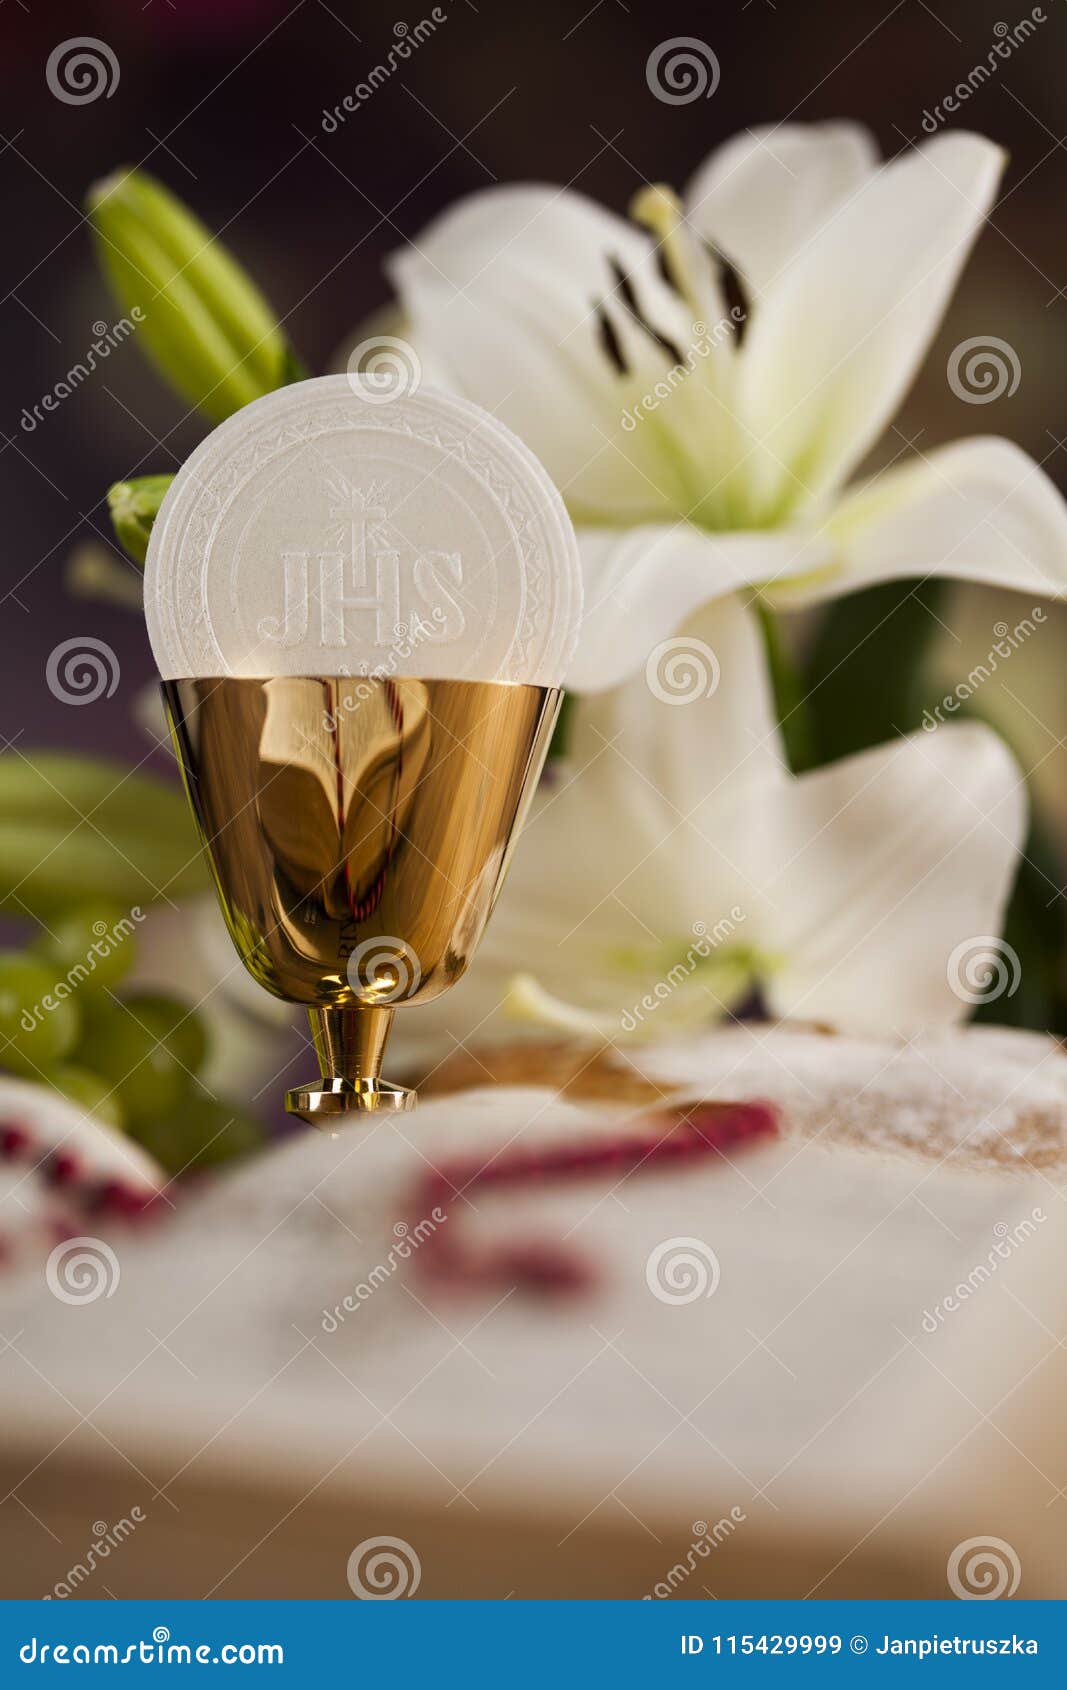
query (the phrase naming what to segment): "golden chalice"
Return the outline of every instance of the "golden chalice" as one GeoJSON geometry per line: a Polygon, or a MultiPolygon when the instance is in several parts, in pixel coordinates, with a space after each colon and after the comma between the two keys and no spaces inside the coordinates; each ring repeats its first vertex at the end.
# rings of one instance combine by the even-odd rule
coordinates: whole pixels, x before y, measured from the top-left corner
{"type": "Polygon", "coordinates": [[[467,969],[493,906],[546,754],[581,617],[582,585],[576,538],[562,500],[542,466],[495,417],[452,395],[410,385],[392,392],[340,374],[291,384],[242,408],[201,441],[169,488],[152,530],[145,567],[145,611],[177,753],[231,938],[245,967],[266,991],[308,1009],[322,1078],[287,1094],[287,1109],[320,1125],[352,1112],[411,1108],[415,1094],[380,1077],[383,1052],[394,1013],[445,992],[467,969]]]}
{"type": "Polygon", "coordinates": [[[229,932],[245,968],[266,991],[307,1008],[322,1077],[286,1094],[287,1110],[328,1129],[348,1112],[414,1107],[415,1093],[381,1078],[382,1055],[395,1012],[437,996],[464,975],[489,917],[545,757],[562,695],[557,688],[450,680],[280,676],[266,679],[213,678],[166,681],[163,692],[174,742],[229,932]]]}

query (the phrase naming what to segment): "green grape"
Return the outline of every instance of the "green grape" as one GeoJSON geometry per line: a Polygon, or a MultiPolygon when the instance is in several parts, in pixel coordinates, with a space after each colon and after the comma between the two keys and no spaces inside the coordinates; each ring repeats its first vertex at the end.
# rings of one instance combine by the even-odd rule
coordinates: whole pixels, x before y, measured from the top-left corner
{"type": "Polygon", "coordinates": [[[8,950],[0,952],[0,1067],[34,1078],[65,1056],[78,1038],[79,1014],[63,982],[57,980],[55,970],[32,956],[8,950]]]}
{"type": "Polygon", "coordinates": [[[189,1003],[149,990],[139,990],[124,994],[124,1001],[139,1018],[154,1028],[158,1037],[166,1034],[168,1045],[181,1065],[193,1076],[200,1072],[207,1054],[208,1042],[202,1020],[189,1003]]]}
{"type": "Polygon", "coordinates": [[[131,1129],[131,1135],[142,1148],[157,1161],[168,1175],[180,1175],[188,1160],[188,1154],[184,1147],[184,1137],[181,1121],[173,1117],[156,1117],[131,1129]]]}
{"type": "Polygon", "coordinates": [[[75,906],[55,918],[48,931],[35,943],[34,952],[71,983],[85,988],[114,986],[125,976],[133,962],[136,922],[131,912],[116,904],[95,902],[75,906]]]}
{"type": "Polygon", "coordinates": [[[74,1062],[103,1077],[114,1089],[127,1124],[130,1129],[173,1111],[187,1089],[188,1076],[167,1036],[167,1027],[149,1013],[142,1014],[138,1005],[128,1006],[111,997],[91,995],[83,1002],[83,1032],[74,1052],[74,1062]]]}
{"type": "Polygon", "coordinates": [[[221,1100],[217,1101],[194,1093],[187,1096],[175,1112],[136,1127],[136,1139],[169,1173],[177,1175],[219,1165],[247,1154],[263,1144],[263,1128],[243,1110],[221,1100]]]}
{"type": "Polygon", "coordinates": [[[122,1109],[118,1098],[107,1081],[85,1069],[73,1064],[62,1064],[47,1072],[48,1083],[102,1124],[121,1130],[124,1124],[122,1109]]]}
{"type": "Polygon", "coordinates": [[[259,1122],[238,1106],[224,1100],[208,1100],[189,1105],[202,1139],[202,1145],[197,1154],[196,1166],[214,1166],[241,1157],[262,1146],[264,1139],[263,1129],[259,1122]]]}

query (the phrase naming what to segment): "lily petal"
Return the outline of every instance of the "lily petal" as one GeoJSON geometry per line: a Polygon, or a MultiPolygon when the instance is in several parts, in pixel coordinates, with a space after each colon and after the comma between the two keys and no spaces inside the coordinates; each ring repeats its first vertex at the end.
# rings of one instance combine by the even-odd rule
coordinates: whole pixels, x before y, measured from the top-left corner
{"type": "Polygon", "coordinates": [[[781,1016],[822,1020],[854,1034],[936,1028],[962,1019],[973,1002],[952,988],[969,980],[960,952],[972,938],[992,959],[1026,824],[1025,786],[1011,754],[992,731],[978,724],[957,724],[897,741],[795,780],[774,765],[749,785],[744,760],[724,769],[710,725],[717,697],[684,707],[650,707],[637,678],[613,693],[580,702],[572,778],[542,793],[472,970],[458,985],[397,1027],[401,1047],[418,1060],[471,1038],[474,1043],[528,1036],[547,1024],[589,1039],[647,1033],[657,1037],[722,1014],[733,952],[739,953],[733,989],[744,982],[744,952],[763,981],[768,1007],[781,1016]],[[700,966],[687,967],[697,934],[715,937],[700,966]],[[652,993],[656,1013],[641,1020],[634,1011],[652,993]]]}
{"type": "MultiPolygon", "coordinates": [[[[409,1054],[451,1048],[451,1041],[521,1036],[525,1026],[507,1013],[515,975],[529,974],[551,998],[586,1018],[586,1027],[620,1026],[622,1013],[654,985],[663,968],[684,955],[702,922],[708,931],[731,909],[754,910],[760,893],[749,871],[751,834],[759,829],[770,794],[786,780],[758,625],[736,595],[709,607],[687,627],[687,638],[714,652],[724,683],[708,696],[698,689],[688,703],[668,702],[651,693],[644,671],[618,689],[577,702],[568,758],[543,784],[473,966],[455,987],[399,1021],[394,1037],[409,1054]]],[[[736,940],[748,945],[749,929],[741,925],[736,940]]],[[[707,997],[704,1012],[710,1018],[715,1004],[707,997]]]]}
{"type": "Polygon", "coordinates": [[[762,126],[742,132],[715,150],[691,179],[684,195],[688,223],[739,269],[750,292],[760,297],[776,282],[784,266],[813,238],[830,216],[878,166],[878,150],[870,131],[853,123],[831,122],[812,125],[786,124],[762,126]]]}
{"type": "Polygon", "coordinates": [[[1012,442],[994,437],[978,437],[948,445],[862,484],[841,501],[820,534],[832,563],[827,571],[802,580],[784,580],[768,594],[783,605],[804,604],[886,580],[934,576],[960,578],[1014,589],[1041,598],[1067,596],[1067,503],[1038,464],[1012,442]]]}
{"type": "Polygon", "coordinates": [[[969,722],[914,735],[806,775],[779,801],[776,831],[781,865],[767,877],[779,914],[775,937],[787,960],[768,983],[768,1002],[780,1016],[824,1021],[849,1032],[903,1033],[946,1026],[969,1014],[971,1001],[958,993],[959,948],[974,939],[988,952],[999,943],[984,938],[999,933],[1026,826],[1025,782],[1008,749],[993,731],[969,722]]]}
{"type": "Polygon", "coordinates": [[[569,1035],[595,1041],[610,1040],[618,1035],[619,1015],[596,1016],[552,995],[530,973],[514,976],[509,986],[505,1007],[513,1019],[530,1021],[540,1029],[552,1027],[569,1035]]]}
{"type": "Polygon", "coordinates": [[[818,498],[841,483],[887,424],[914,377],[994,195],[1005,157],[999,148],[981,137],[961,133],[940,136],[892,161],[872,176],[824,223],[761,302],[741,358],[739,411],[762,448],[751,461],[757,512],[767,519],[818,498]]]}
{"type": "Polygon", "coordinates": [[[417,345],[447,385],[493,411],[536,451],[575,513],[611,513],[612,520],[641,521],[685,507],[692,501],[676,444],[655,420],[632,435],[623,430],[623,412],[676,363],[692,334],[689,311],[656,269],[654,244],[646,233],[575,192],[532,184],[476,192],[432,223],[417,242],[394,254],[386,265],[417,345]]]}
{"type": "Polygon", "coordinates": [[[624,530],[580,528],[579,539],[585,594],[584,622],[568,678],[568,687],[585,694],[613,687],[644,665],[654,647],[670,636],[703,605],[747,587],[809,576],[829,563],[831,554],[825,541],[788,532],[709,533],[682,522],[624,530]]]}
{"type": "Polygon", "coordinates": [[[663,651],[661,642],[648,647],[639,669],[624,685],[580,701],[571,741],[575,765],[597,764],[595,807],[606,825],[611,814],[622,814],[636,787],[657,794],[660,800],[646,830],[648,846],[661,836],[663,818],[671,812],[686,816],[711,793],[721,810],[724,794],[740,793],[784,777],[785,765],[761,633],[754,615],[738,594],[711,603],[687,619],[663,651]],[[606,744],[616,748],[613,758],[602,764],[598,754],[606,744]]]}

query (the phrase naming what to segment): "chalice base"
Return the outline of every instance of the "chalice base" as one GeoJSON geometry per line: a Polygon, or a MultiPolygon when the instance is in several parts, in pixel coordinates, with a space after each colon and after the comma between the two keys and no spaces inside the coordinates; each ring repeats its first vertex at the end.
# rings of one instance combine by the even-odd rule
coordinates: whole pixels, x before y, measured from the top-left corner
{"type": "Polygon", "coordinates": [[[322,1077],[286,1093],[285,1110],[332,1134],[343,1116],[368,1112],[413,1110],[417,1101],[416,1092],[393,1084],[381,1078],[380,1067],[394,1012],[389,1005],[370,1005],[352,1009],[309,1009],[308,1016],[312,1038],[322,1077]]]}
{"type": "Polygon", "coordinates": [[[338,1119],[351,1113],[383,1111],[411,1111],[417,1106],[416,1092],[379,1079],[352,1079],[334,1077],[315,1081],[286,1093],[285,1106],[287,1111],[330,1133],[338,1119]]]}

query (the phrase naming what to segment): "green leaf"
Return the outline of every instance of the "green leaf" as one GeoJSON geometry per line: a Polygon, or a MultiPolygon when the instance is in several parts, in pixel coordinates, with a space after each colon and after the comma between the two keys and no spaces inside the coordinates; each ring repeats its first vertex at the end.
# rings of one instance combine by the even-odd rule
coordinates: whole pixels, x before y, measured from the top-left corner
{"type": "Polygon", "coordinates": [[[1017,990],[980,1004],[972,1018],[978,1022],[1048,1031],[1061,1036],[1067,1033],[1067,1001],[1064,989],[1064,960],[1067,949],[1067,927],[1064,900],[1058,896],[1061,874],[1052,836],[1038,817],[1032,822],[1003,927],[1003,940],[1017,955],[1019,967],[1017,990]]]}
{"type": "Polygon", "coordinates": [[[774,695],[777,715],[789,766],[796,775],[812,767],[816,760],[816,750],[811,713],[802,676],[783,637],[778,616],[758,601],[757,608],[774,695]]]}
{"type": "Polygon", "coordinates": [[[567,756],[570,745],[573,709],[578,701],[573,693],[564,692],[560,705],[560,709],[546,756],[546,762],[563,759],[567,756]]]}
{"type": "Polygon", "coordinates": [[[918,728],[925,703],[924,672],[932,638],[939,626],[936,615],[946,587],[942,581],[927,581],[917,586],[898,583],[880,585],[832,602],[823,616],[805,668],[805,683],[813,726],[815,762],[822,765],[918,728]]]}

